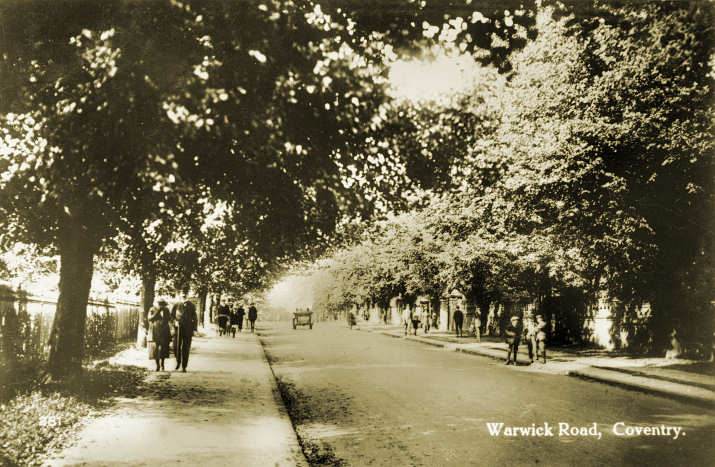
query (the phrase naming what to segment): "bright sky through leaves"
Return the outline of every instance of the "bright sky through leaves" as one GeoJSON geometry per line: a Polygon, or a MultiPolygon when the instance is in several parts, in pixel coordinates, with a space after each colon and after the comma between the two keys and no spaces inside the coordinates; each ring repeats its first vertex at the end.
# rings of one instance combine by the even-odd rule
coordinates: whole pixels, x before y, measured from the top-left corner
{"type": "Polygon", "coordinates": [[[441,52],[435,56],[428,58],[414,58],[397,60],[392,65],[389,73],[390,93],[394,98],[410,100],[414,102],[423,101],[435,101],[459,94],[473,87],[475,72],[477,65],[472,57],[466,54],[452,54],[441,52]]]}

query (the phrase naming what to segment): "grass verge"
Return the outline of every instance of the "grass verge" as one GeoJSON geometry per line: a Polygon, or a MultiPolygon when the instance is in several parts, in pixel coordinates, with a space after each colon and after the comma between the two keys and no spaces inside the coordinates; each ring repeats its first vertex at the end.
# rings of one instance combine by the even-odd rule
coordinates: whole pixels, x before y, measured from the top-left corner
{"type": "Polygon", "coordinates": [[[139,394],[146,370],[142,368],[127,366],[112,366],[104,364],[88,368],[79,376],[69,380],[58,382],[44,383],[34,380],[24,390],[18,391],[0,403],[0,465],[40,465],[46,456],[62,448],[81,427],[84,419],[89,416],[96,415],[111,405],[112,398],[120,396],[127,397],[135,397],[139,394]]]}

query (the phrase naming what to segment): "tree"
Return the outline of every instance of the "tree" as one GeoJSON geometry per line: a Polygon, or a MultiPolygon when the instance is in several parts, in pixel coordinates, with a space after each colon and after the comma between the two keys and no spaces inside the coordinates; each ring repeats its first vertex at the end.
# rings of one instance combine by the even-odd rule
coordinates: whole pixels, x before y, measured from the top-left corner
{"type": "Polygon", "coordinates": [[[2,72],[18,84],[8,90],[3,122],[5,148],[8,156],[2,168],[6,176],[1,191],[5,232],[15,237],[56,249],[61,259],[58,304],[50,340],[50,370],[56,377],[78,370],[81,364],[87,300],[91,282],[94,258],[103,244],[118,231],[125,206],[149,179],[166,178],[172,173],[162,164],[165,136],[156,132],[163,118],[158,91],[173,87],[189,70],[181,67],[178,53],[155,54],[153,48],[142,46],[167,40],[176,44],[190,44],[183,32],[184,17],[183,12],[157,4],[123,10],[119,3],[96,4],[91,3],[72,3],[72,8],[56,11],[43,3],[23,4],[19,10],[12,3],[3,8],[4,27],[11,40],[4,42],[2,72]],[[160,15],[168,20],[158,27],[155,19],[160,15]],[[143,37],[144,43],[136,43],[136,37],[143,37]]]}
{"type": "MultiPolygon", "coordinates": [[[[587,16],[546,8],[537,18],[538,37],[510,57],[514,72],[500,97],[500,124],[496,131],[485,135],[474,160],[478,167],[490,167],[489,183],[484,183],[481,170],[474,173],[474,185],[484,187],[479,204],[500,238],[542,238],[538,253],[551,278],[564,285],[581,288],[588,296],[603,288],[632,308],[647,301],[652,305],[652,318],[642,344],[643,348],[662,348],[672,327],[694,341],[698,329],[709,328],[710,299],[703,278],[710,277],[706,250],[712,243],[712,224],[701,217],[712,208],[712,181],[702,175],[711,172],[712,135],[712,74],[707,63],[712,54],[711,9],[698,5],[676,4],[616,6],[601,4],[592,7],[587,16]]],[[[703,331],[699,339],[708,339],[709,331],[703,331]]]]}

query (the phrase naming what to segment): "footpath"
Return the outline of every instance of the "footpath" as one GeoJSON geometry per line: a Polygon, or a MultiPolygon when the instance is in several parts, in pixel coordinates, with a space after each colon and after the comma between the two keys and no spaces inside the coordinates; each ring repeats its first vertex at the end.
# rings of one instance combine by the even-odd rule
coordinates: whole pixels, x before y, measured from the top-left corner
{"type": "MultiPolygon", "coordinates": [[[[211,336],[194,338],[187,372],[174,371],[175,359],[166,359],[166,371],[151,372],[146,381],[149,392],[136,399],[120,399],[109,414],[89,421],[80,433],[76,444],[66,449],[45,464],[52,466],[79,465],[88,466],[145,465],[158,466],[182,464],[193,466],[307,466],[262,347],[255,334],[243,332],[235,338],[211,336]]],[[[147,360],[147,350],[132,348],[110,359],[110,363],[137,366],[153,369],[155,362],[147,360]]]]}
{"type": "MultiPolygon", "coordinates": [[[[516,371],[538,372],[578,377],[668,397],[708,407],[715,407],[715,375],[713,363],[678,359],[652,358],[639,358],[598,349],[579,350],[557,349],[547,349],[547,364],[539,362],[530,364],[526,344],[521,344],[518,351],[517,365],[511,367],[516,371]]],[[[507,345],[503,340],[493,337],[484,337],[479,340],[472,336],[457,338],[453,332],[430,331],[426,336],[423,330],[418,330],[418,336],[404,334],[404,327],[360,322],[354,329],[379,333],[392,337],[421,343],[449,350],[506,361],[507,345]]]]}

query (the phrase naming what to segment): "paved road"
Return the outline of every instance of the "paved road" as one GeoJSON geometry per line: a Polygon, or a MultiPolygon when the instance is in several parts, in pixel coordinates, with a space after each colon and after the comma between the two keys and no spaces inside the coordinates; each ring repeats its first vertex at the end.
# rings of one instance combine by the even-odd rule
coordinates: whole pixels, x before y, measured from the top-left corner
{"type": "Polygon", "coordinates": [[[580,465],[711,465],[715,456],[715,419],[713,411],[658,397],[565,376],[542,374],[505,366],[495,360],[452,352],[377,334],[350,330],[336,323],[320,323],[311,330],[304,328],[293,330],[283,323],[258,331],[282,390],[292,419],[308,457],[315,464],[338,465],[580,465]],[[553,436],[520,436],[490,435],[487,423],[502,423],[506,426],[553,428],[553,436]],[[618,436],[612,432],[615,423],[618,434],[639,427],[658,427],[658,431],[670,430],[667,436],[646,435],[618,436]],[[568,423],[570,427],[583,427],[585,434],[575,436],[559,436],[559,423],[568,423]],[[680,429],[676,440],[675,427],[680,429]]]}

